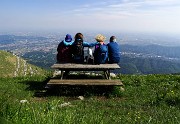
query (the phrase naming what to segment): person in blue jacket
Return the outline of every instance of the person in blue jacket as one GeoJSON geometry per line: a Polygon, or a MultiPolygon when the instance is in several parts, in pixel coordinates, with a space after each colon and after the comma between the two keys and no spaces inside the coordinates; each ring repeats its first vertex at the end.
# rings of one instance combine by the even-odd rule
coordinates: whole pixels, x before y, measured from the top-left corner
{"type": "Polygon", "coordinates": [[[108,63],[110,64],[115,63],[119,63],[120,61],[120,50],[119,46],[116,41],[116,37],[115,36],[111,36],[110,38],[110,42],[107,44],[108,48],[108,55],[109,59],[108,63]]]}
{"type": "Polygon", "coordinates": [[[100,34],[98,34],[95,38],[97,42],[93,44],[95,44],[94,54],[93,52],[94,58],[94,63],[97,64],[103,64],[107,63],[108,57],[108,48],[104,41],[105,41],[106,37],[104,35],[100,34]]]}

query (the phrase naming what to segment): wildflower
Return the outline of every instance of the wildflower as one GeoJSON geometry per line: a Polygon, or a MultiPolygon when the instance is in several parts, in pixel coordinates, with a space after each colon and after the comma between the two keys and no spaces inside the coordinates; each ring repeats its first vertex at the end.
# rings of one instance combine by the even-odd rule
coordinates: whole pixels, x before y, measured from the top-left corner
{"type": "Polygon", "coordinates": [[[81,100],[84,100],[84,97],[82,96],[77,97],[81,100]]]}
{"type": "Polygon", "coordinates": [[[62,104],[58,107],[62,107],[69,106],[72,104],[69,102],[66,103],[66,102],[62,104]]]}
{"type": "Polygon", "coordinates": [[[20,100],[20,103],[27,103],[29,101],[25,100],[20,100]]]}
{"type": "Polygon", "coordinates": [[[171,93],[174,94],[174,92],[175,91],[171,90],[171,93]]]}

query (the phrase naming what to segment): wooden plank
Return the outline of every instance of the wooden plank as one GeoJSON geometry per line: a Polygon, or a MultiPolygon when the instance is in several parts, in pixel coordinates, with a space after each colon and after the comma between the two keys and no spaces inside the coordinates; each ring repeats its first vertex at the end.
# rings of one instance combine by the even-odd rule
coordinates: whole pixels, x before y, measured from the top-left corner
{"type": "Polygon", "coordinates": [[[109,70],[118,69],[121,67],[117,64],[101,64],[97,65],[83,64],[66,63],[64,64],[55,64],[50,67],[54,69],[69,70],[83,70],[81,71],[86,70],[109,70]]]}
{"type": "Polygon", "coordinates": [[[50,81],[46,84],[49,85],[123,85],[121,81],[119,80],[110,80],[96,79],[74,79],[76,80],[69,79],[65,80],[55,79],[50,79],[50,81]]]}

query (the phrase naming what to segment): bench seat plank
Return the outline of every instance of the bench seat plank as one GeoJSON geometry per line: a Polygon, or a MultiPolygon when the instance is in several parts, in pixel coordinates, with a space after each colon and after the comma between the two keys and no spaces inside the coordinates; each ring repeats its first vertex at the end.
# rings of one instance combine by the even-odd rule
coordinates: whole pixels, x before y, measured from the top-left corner
{"type": "Polygon", "coordinates": [[[79,71],[77,70],[83,70],[81,71],[86,70],[93,70],[91,71],[99,70],[103,70],[101,71],[106,70],[111,70],[118,69],[121,67],[117,64],[101,64],[97,65],[85,64],[78,64],[70,63],[67,63],[63,64],[55,64],[50,67],[53,69],[68,70],[73,70],[71,71],[75,70],[79,71]]]}
{"type": "Polygon", "coordinates": [[[76,80],[68,79],[64,80],[54,79],[50,79],[48,83],[46,84],[49,85],[123,85],[121,81],[119,80],[110,80],[96,79],[74,79],[76,80]]]}

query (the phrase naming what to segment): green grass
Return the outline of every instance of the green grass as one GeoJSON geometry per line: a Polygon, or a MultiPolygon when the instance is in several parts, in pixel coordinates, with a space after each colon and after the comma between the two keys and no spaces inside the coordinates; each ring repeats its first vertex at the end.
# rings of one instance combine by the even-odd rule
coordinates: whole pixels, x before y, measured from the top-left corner
{"type": "Polygon", "coordinates": [[[16,58],[11,54],[7,52],[3,51],[0,50],[0,71],[1,69],[0,73],[0,77],[7,76],[12,76],[13,75],[12,72],[14,72],[15,64],[14,63],[16,62],[16,58]]]}
{"type": "Polygon", "coordinates": [[[0,77],[11,77],[18,76],[16,77],[30,75],[42,75],[48,72],[43,69],[28,63],[26,63],[27,68],[26,73],[26,75],[25,74],[25,69],[24,64],[25,60],[21,58],[19,60],[19,69],[18,66],[17,61],[18,61],[16,56],[15,56],[11,53],[4,51],[0,50],[0,77]],[[15,75],[14,73],[16,72],[17,74],[15,75]],[[33,74],[31,73],[32,71],[33,73],[33,74]],[[18,72],[17,70],[18,67],[18,72]]]}
{"type": "Polygon", "coordinates": [[[112,89],[109,87],[89,87],[85,86],[79,87],[56,87],[51,90],[45,90],[44,87],[47,82],[47,77],[43,76],[8,78],[0,78],[0,122],[18,124],[46,124],[44,123],[53,124],[58,124],[56,123],[65,124],[75,123],[80,124],[110,124],[108,123],[117,124],[121,123],[124,124],[135,124],[140,123],[145,124],[149,123],[156,124],[176,124],[180,123],[180,76],[178,75],[119,75],[117,78],[121,80],[124,85],[125,91],[119,90],[122,88],[117,86],[112,89]],[[79,95],[83,95],[85,99],[81,100],[77,98],[79,95]],[[21,100],[28,100],[24,104],[21,100]],[[67,103],[67,105],[63,103],[67,103]]]}

